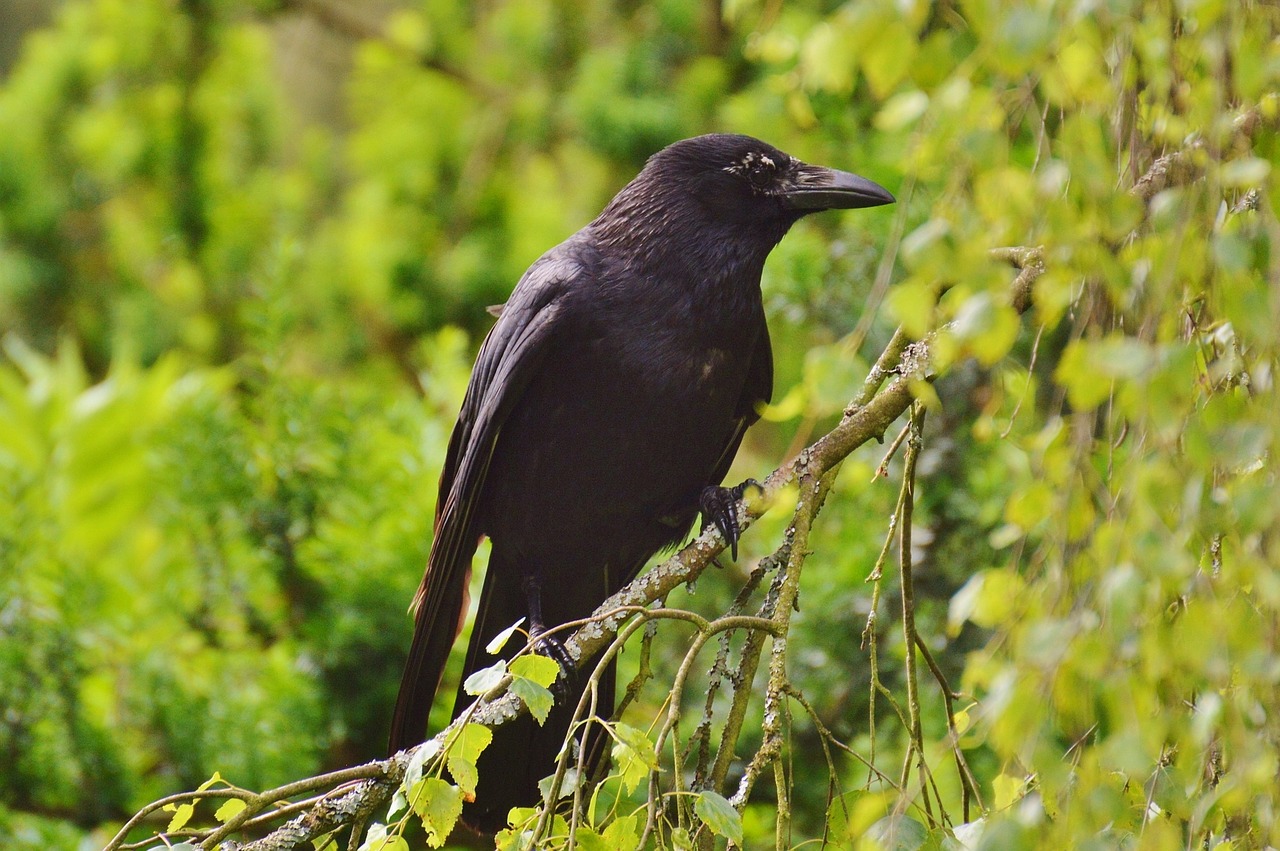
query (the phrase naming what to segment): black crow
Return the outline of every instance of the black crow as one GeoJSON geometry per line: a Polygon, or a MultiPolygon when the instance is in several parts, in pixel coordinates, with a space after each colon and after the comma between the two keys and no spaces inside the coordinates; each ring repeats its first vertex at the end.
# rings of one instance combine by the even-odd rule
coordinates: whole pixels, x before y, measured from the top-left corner
{"type": "MultiPolygon", "coordinates": [[[[809,164],[748,136],[716,134],[682,140],[658,152],[594,221],[537,260],[522,277],[480,349],[441,473],[433,547],[415,602],[416,628],[392,723],[391,752],[418,744],[425,738],[428,713],[464,611],[471,561],[482,535],[491,538],[492,551],[462,676],[495,662],[483,649],[495,634],[524,617],[533,633],[588,615],[635,576],[652,555],[686,537],[700,510],[737,547],[734,493],[719,487],[746,431],[772,394],[772,356],[759,283],[766,256],[796,221],[814,211],[892,204],[892,194],[860,176],[809,164]]],[[[585,683],[568,673],[548,721],[540,727],[528,716],[500,727],[480,760],[477,798],[464,809],[464,823],[486,834],[502,829],[510,807],[536,804],[538,781],[551,773],[585,683]]],[[[602,675],[598,714],[607,718],[613,709],[613,668],[602,675]]],[[[454,707],[455,717],[473,701],[460,688],[454,707]]],[[[558,659],[565,656],[553,639],[542,644],[558,659]]]]}

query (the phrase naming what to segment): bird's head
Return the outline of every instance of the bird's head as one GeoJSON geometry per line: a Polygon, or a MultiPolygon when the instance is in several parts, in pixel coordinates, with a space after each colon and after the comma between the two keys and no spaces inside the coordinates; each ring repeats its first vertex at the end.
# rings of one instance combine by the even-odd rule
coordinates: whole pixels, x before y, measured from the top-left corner
{"type": "Polygon", "coordinates": [[[787,227],[803,216],[821,210],[873,207],[895,202],[893,195],[873,181],[850,173],[804,162],[760,140],[745,135],[711,134],[678,141],[652,156],[638,180],[648,176],[696,200],[717,218],[737,223],[778,222],[787,227]]]}
{"type": "Polygon", "coordinates": [[[678,141],[651,156],[642,171],[612,201],[591,226],[601,241],[636,265],[653,264],[669,270],[681,264],[703,270],[722,270],[722,276],[733,277],[737,269],[756,268],[755,280],[767,254],[794,223],[807,214],[824,210],[870,207],[893,203],[895,199],[884,187],[857,175],[803,162],[756,138],[732,134],[711,134],[678,141]]]}

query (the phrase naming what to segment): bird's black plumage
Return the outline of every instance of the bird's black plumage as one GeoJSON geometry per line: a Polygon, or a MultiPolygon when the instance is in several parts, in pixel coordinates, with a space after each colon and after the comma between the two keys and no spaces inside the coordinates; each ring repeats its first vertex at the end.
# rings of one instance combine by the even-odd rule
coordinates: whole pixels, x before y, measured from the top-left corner
{"type": "MultiPolygon", "coordinates": [[[[434,542],[416,603],[416,629],[392,725],[392,752],[424,739],[428,712],[461,618],[471,560],[481,536],[490,536],[492,551],[463,675],[493,663],[483,649],[496,633],[525,616],[548,627],[589,616],[595,607],[629,581],[655,552],[684,538],[697,515],[703,489],[720,484],[747,429],[772,393],[772,358],[759,284],[767,254],[798,219],[815,210],[873,206],[893,202],[890,194],[864,178],[803,163],[759,140],[740,135],[709,135],[677,142],[656,154],[595,220],[534,263],[521,279],[480,350],[442,471],[434,542]]],[[[500,727],[481,759],[477,799],[463,811],[466,823],[489,833],[504,827],[508,808],[536,803],[538,780],[551,773],[583,685],[578,681],[541,728],[527,717],[500,727]]],[[[612,670],[602,680],[600,716],[612,712],[612,670]]],[[[471,701],[459,690],[455,716],[471,701]]]]}

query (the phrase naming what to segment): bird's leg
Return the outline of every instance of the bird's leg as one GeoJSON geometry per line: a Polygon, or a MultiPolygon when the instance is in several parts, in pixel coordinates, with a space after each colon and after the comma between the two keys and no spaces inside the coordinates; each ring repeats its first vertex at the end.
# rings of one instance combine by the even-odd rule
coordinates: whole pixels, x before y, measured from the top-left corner
{"type": "Polygon", "coordinates": [[[755,479],[748,479],[735,487],[707,486],[701,493],[699,502],[704,524],[714,523],[724,538],[730,549],[732,560],[737,560],[737,547],[741,532],[737,518],[736,505],[749,487],[760,488],[760,484],[755,479]]]}
{"type": "Polygon", "coordinates": [[[530,638],[535,648],[543,652],[558,663],[560,667],[560,674],[550,688],[559,703],[568,698],[568,687],[576,675],[576,663],[558,635],[546,634],[548,628],[543,618],[541,597],[542,581],[540,573],[535,572],[524,576],[523,585],[526,596],[529,615],[530,638]]]}

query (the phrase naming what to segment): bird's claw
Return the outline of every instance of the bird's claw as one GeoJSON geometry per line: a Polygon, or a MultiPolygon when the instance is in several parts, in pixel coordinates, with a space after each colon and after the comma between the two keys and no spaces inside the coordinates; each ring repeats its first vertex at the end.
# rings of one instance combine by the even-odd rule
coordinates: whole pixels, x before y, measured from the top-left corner
{"type": "Polygon", "coordinates": [[[546,634],[545,626],[533,625],[531,636],[535,651],[547,656],[559,663],[560,673],[550,687],[556,703],[561,704],[567,702],[570,692],[570,687],[576,678],[577,670],[576,662],[561,639],[555,634],[546,634]]]}
{"type": "Polygon", "coordinates": [[[729,547],[732,559],[736,561],[738,544],[741,534],[741,530],[737,516],[736,505],[749,487],[760,488],[760,484],[753,479],[748,479],[733,488],[714,486],[705,487],[700,496],[700,507],[703,517],[704,523],[714,523],[729,547]]]}

